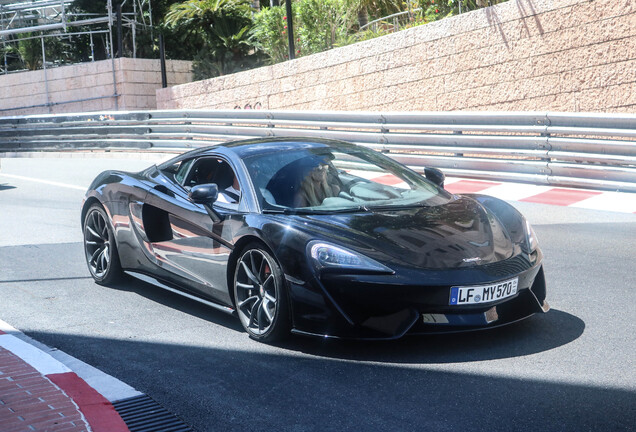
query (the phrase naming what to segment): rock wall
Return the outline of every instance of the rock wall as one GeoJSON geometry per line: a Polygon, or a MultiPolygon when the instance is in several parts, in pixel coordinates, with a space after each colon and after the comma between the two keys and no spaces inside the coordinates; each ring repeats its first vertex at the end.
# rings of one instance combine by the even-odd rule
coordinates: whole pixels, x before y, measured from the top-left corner
{"type": "MultiPolygon", "coordinates": [[[[117,94],[117,108],[121,110],[156,109],[156,90],[161,87],[160,60],[121,58],[115,60],[115,72],[113,76],[113,63],[109,60],[93,62],[47,69],[45,78],[45,71],[41,70],[0,75],[0,116],[25,115],[47,113],[82,112],[112,110],[116,108],[114,95],[117,94]],[[116,94],[113,83],[115,79],[116,85],[116,94]]],[[[170,60],[166,64],[168,84],[175,85],[192,81],[191,62],[170,60]]]]}
{"type": "Polygon", "coordinates": [[[523,111],[532,110],[620,112],[636,112],[636,0],[513,0],[504,3],[371,40],[279,64],[156,91],[158,109],[183,108],[226,109],[252,107],[267,109],[420,111],[481,110],[523,111]]]}

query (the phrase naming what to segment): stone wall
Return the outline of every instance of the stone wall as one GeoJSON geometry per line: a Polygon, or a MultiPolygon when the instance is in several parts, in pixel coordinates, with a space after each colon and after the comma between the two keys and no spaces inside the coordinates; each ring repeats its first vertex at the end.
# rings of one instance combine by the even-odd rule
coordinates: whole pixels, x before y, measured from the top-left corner
{"type": "Polygon", "coordinates": [[[636,0],[512,0],[496,6],[475,11],[368,41],[271,66],[156,91],[158,109],[187,108],[228,109],[247,106],[260,106],[265,109],[332,110],[440,111],[459,110],[526,110],[636,112],[636,0]]]}
{"type": "MultiPolygon", "coordinates": [[[[113,77],[112,60],[107,60],[47,69],[45,82],[45,71],[41,70],[0,75],[0,116],[22,115],[48,113],[81,112],[111,110],[116,109],[113,83],[116,79],[117,107],[121,110],[156,109],[156,90],[161,87],[160,60],[121,58],[114,61],[115,73],[113,77]],[[71,101],[84,100],[80,102],[71,101]]],[[[175,85],[192,81],[191,62],[170,60],[166,62],[168,85],[175,85]]]]}

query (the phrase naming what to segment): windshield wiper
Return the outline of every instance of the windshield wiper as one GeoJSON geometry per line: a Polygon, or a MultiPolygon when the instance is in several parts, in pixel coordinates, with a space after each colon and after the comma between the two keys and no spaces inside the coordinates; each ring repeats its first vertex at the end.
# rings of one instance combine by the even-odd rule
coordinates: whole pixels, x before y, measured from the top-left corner
{"type": "Polygon", "coordinates": [[[293,214],[294,212],[290,209],[264,209],[263,208],[262,213],[269,214],[293,214]]]}
{"type": "Polygon", "coordinates": [[[325,214],[348,213],[353,213],[363,211],[365,212],[369,210],[367,207],[360,205],[359,206],[342,208],[334,209],[324,209],[326,210],[317,209],[307,210],[308,214],[325,214]]]}
{"type": "Polygon", "coordinates": [[[414,204],[391,205],[385,205],[369,206],[365,207],[370,211],[385,210],[402,210],[416,208],[427,207],[431,207],[427,204],[423,203],[412,203],[414,204]]]}

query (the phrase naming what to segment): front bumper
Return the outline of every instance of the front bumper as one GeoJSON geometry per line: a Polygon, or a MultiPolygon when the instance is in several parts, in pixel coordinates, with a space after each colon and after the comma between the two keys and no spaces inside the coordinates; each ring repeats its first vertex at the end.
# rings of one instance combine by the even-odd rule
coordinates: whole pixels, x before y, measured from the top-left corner
{"type": "MultiPolygon", "coordinates": [[[[483,266],[472,269],[431,273],[431,279],[438,281],[446,279],[453,282],[428,285],[414,282],[413,275],[400,276],[400,271],[393,276],[325,274],[314,285],[289,283],[293,309],[294,329],[296,333],[334,337],[364,339],[396,339],[408,334],[420,334],[462,332],[496,327],[512,323],[549,309],[546,299],[546,285],[540,255],[532,263],[527,259],[516,257],[493,266],[483,266]],[[451,285],[499,281],[515,277],[519,277],[518,291],[515,296],[485,304],[455,306],[448,305],[451,285]]],[[[426,280],[420,273],[419,281],[426,280]]]]}

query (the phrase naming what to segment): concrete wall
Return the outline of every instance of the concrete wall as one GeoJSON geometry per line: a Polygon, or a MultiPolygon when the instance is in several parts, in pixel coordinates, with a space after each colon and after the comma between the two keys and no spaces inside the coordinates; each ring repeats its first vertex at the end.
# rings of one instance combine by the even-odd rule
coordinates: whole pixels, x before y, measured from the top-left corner
{"type": "Polygon", "coordinates": [[[364,42],[272,66],[156,91],[158,108],[230,108],[261,104],[263,109],[337,110],[413,110],[436,111],[461,110],[539,110],[574,111],[636,112],[636,0],[512,0],[505,3],[364,42]]]}
{"type": "MultiPolygon", "coordinates": [[[[106,110],[115,110],[115,104],[112,67],[111,60],[93,62],[47,69],[46,73],[48,84],[48,100],[43,70],[0,75],[0,116],[20,115],[46,113],[82,112],[106,110]],[[71,101],[90,98],[96,99],[68,103],[71,101]],[[51,107],[45,106],[50,102],[51,107]],[[32,108],[23,107],[36,106],[32,108]]],[[[119,110],[156,109],[156,90],[161,87],[160,60],[121,58],[115,60],[115,76],[118,96],[117,101],[119,110]]],[[[191,63],[186,61],[167,61],[167,77],[169,86],[192,81],[191,63]]]]}

